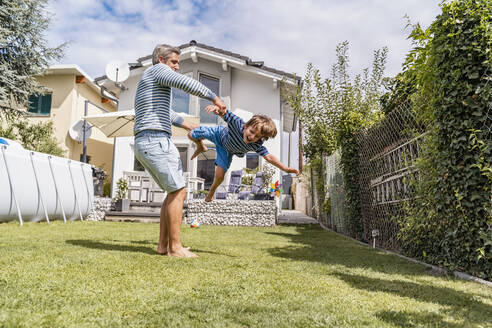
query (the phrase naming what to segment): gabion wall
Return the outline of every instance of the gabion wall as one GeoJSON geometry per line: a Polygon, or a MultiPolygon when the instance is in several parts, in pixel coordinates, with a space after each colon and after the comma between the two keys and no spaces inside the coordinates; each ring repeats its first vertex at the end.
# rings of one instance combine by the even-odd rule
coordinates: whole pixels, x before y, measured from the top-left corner
{"type": "Polygon", "coordinates": [[[255,201],[233,200],[215,200],[207,204],[202,200],[190,200],[187,204],[186,221],[189,225],[195,219],[203,224],[216,225],[247,226],[275,226],[277,217],[277,206],[275,201],[255,201]]]}

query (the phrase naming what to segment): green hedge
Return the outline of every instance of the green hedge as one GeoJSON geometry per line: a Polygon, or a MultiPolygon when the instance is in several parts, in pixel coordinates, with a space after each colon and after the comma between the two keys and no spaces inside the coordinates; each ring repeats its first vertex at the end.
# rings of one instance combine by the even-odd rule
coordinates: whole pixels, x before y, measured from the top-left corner
{"type": "Polygon", "coordinates": [[[486,279],[492,279],[492,214],[491,210],[492,166],[492,103],[492,66],[492,3],[488,0],[458,0],[442,4],[442,12],[427,30],[423,31],[417,26],[412,35],[418,46],[410,55],[409,67],[416,76],[417,92],[414,98],[420,119],[428,124],[429,131],[422,146],[423,152],[418,164],[422,178],[415,182],[417,199],[410,205],[409,214],[403,221],[400,236],[404,253],[452,269],[462,270],[486,279]]]}

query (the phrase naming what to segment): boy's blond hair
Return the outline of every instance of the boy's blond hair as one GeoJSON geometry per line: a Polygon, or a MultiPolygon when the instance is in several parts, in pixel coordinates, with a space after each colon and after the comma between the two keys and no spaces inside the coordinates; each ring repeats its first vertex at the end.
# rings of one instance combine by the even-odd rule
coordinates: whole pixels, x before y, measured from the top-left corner
{"type": "Polygon", "coordinates": [[[251,127],[255,128],[255,127],[259,129],[263,139],[267,139],[276,137],[277,131],[277,130],[275,125],[271,118],[265,115],[257,114],[252,117],[245,125],[245,127],[251,127]]]}

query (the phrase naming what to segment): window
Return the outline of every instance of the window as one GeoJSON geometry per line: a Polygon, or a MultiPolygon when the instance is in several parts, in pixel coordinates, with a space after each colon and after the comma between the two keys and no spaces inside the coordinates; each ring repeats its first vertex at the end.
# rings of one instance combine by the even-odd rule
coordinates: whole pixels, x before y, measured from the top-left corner
{"type": "Polygon", "coordinates": [[[183,172],[187,172],[187,156],[188,148],[186,147],[177,147],[180,155],[180,157],[182,164],[182,170],[183,172]]]}
{"type": "MultiPolygon", "coordinates": [[[[173,88],[172,89],[172,107],[171,107],[175,112],[179,112],[189,114],[190,112],[190,95],[184,91],[179,89],[173,88]]],[[[192,72],[184,74],[185,75],[189,77],[192,77],[192,72]]]]}
{"type": "Polygon", "coordinates": [[[34,114],[38,115],[49,116],[50,115],[52,99],[52,94],[50,93],[46,93],[48,94],[38,95],[30,95],[29,98],[29,105],[28,112],[34,114]]]}
{"type": "MultiPolygon", "coordinates": [[[[213,103],[208,100],[204,99],[200,99],[200,123],[206,123],[217,124],[218,120],[218,115],[208,113],[203,109],[207,106],[213,103]]],[[[213,92],[219,97],[219,92],[220,80],[217,78],[202,74],[200,74],[200,82],[209,88],[213,92]]]]}
{"type": "Polygon", "coordinates": [[[215,159],[198,159],[197,164],[197,176],[202,178],[205,179],[204,186],[205,190],[209,190],[214,178],[215,168],[215,159]]]}
{"type": "Polygon", "coordinates": [[[254,169],[258,167],[259,163],[259,155],[255,153],[249,153],[247,154],[246,155],[246,167],[249,169],[254,169]]]}

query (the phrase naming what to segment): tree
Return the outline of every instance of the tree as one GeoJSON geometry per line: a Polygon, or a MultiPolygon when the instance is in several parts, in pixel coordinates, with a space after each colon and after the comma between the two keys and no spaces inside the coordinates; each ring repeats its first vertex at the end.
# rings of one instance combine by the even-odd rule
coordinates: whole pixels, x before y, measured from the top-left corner
{"type": "Polygon", "coordinates": [[[26,119],[24,109],[28,107],[28,97],[32,94],[41,94],[47,91],[36,80],[36,75],[41,75],[48,66],[49,61],[61,59],[63,52],[64,44],[54,48],[49,47],[44,37],[44,33],[49,25],[50,17],[46,9],[47,0],[19,0],[7,1],[1,0],[0,6],[0,135],[21,141],[26,148],[39,151],[48,150],[57,155],[62,151],[56,145],[51,124],[29,124],[26,119]],[[44,138],[35,142],[27,142],[28,133],[44,138]]]}
{"type": "Polygon", "coordinates": [[[381,116],[380,98],[383,93],[383,76],[387,55],[387,48],[375,51],[371,70],[365,69],[352,80],[349,75],[348,40],[337,45],[336,50],[337,61],[332,67],[330,78],[323,78],[318,70],[309,62],[302,87],[297,88],[296,92],[289,94],[288,99],[291,106],[302,123],[306,137],[303,149],[308,159],[323,155],[329,155],[341,146],[336,135],[345,129],[346,120],[354,115],[360,117],[363,122],[372,122],[381,116]]]}
{"type": "Polygon", "coordinates": [[[337,45],[336,49],[337,61],[332,67],[330,78],[322,78],[319,70],[308,64],[303,86],[288,97],[290,104],[303,125],[306,137],[303,146],[303,151],[310,162],[311,172],[318,180],[316,186],[320,199],[320,203],[325,201],[325,189],[326,184],[323,180],[323,156],[331,155],[336,149],[341,149],[341,159],[347,203],[348,227],[349,233],[354,237],[359,237],[362,229],[360,210],[360,200],[358,166],[358,150],[356,136],[357,132],[382,118],[383,114],[380,99],[383,94],[384,84],[383,78],[387,55],[387,47],[374,51],[372,69],[366,68],[352,80],[348,72],[349,64],[348,49],[350,44],[346,41],[337,45]]]}

